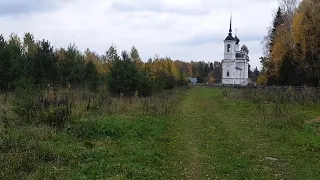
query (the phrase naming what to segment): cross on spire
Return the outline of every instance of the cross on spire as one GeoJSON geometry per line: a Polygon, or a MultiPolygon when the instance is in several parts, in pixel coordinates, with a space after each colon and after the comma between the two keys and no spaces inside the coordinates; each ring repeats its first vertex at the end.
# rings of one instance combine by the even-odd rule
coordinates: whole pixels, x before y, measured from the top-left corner
{"type": "Polygon", "coordinates": [[[235,40],[233,36],[232,35],[232,14],[231,12],[230,21],[230,26],[228,35],[225,40],[230,41],[234,41],[235,40]]]}
{"type": "Polygon", "coordinates": [[[239,44],[240,40],[237,36],[237,27],[236,29],[235,37],[236,43],[237,44],[239,44]]]}
{"type": "Polygon", "coordinates": [[[231,11],[230,22],[229,34],[232,35],[232,13],[231,11]]]}

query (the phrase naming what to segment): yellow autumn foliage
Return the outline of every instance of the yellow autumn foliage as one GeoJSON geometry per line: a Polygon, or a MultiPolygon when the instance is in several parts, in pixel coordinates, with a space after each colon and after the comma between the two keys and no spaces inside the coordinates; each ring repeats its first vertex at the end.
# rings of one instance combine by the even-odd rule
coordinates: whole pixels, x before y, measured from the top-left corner
{"type": "Polygon", "coordinates": [[[288,33],[285,27],[283,26],[281,27],[279,27],[276,34],[273,46],[270,57],[270,64],[272,64],[273,69],[269,69],[269,71],[270,75],[275,76],[277,76],[283,59],[284,59],[284,57],[288,51],[288,33]]]}
{"type": "Polygon", "coordinates": [[[160,59],[156,59],[152,64],[151,70],[152,74],[152,77],[156,77],[156,74],[161,73],[168,75],[170,75],[175,78],[178,79],[179,75],[179,71],[176,67],[174,61],[173,61],[169,58],[158,58],[160,59]]]}
{"type": "Polygon", "coordinates": [[[213,76],[209,76],[208,79],[208,83],[214,83],[215,82],[215,78],[213,76]]]}
{"type": "Polygon", "coordinates": [[[259,76],[257,80],[257,84],[261,86],[266,86],[267,84],[268,78],[264,75],[259,75],[259,76]]]}
{"type": "Polygon", "coordinates": [[[292,37],[295,44],[301,44],[302,38],[301,40],[302,36],[303,22],[304,16],[304,12],[302,11],[298,11],[295,15],[293,19],[292,28],[292,37]]]}
{"type": "Polygon", "coordinates": [[[88,49],[85,52],[85,63],[87,63],[91,61],[94,63],[99,74],[106,74],[107,72],[107,67],[100,59],[100,58],[96,53],[92,52],[88,49]]]}

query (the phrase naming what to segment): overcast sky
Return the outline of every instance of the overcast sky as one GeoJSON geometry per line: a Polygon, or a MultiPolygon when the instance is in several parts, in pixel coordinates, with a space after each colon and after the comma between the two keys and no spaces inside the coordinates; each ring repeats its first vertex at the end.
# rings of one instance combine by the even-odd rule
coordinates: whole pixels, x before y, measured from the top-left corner
{"type": "Polygon", "coordinates": [[[137,47],[142,58],[146,60],[156,54],[170,57],[175,60],[192,61],[220,61],[223,57],[223,41],[228,34],[230,13],[233,13],[233,30],[237,32],[241,44],[246,44],[250,51],[251,67],[260,67],[259,59],[262,55],[262,49],[260,43],[266,33],[278,4],[278,0],[50,0],[0,0],[0,32],[7,38],[12,31],[22,37],[25,32],[32,32],[37,39],[47,39],[56,47],[67,47],[68,44],[73,43],[83,52],[87,47],[102,55],[112,43],[117,46],[119,51],[124,50],[129,50],[133,45],[137,47]]]}

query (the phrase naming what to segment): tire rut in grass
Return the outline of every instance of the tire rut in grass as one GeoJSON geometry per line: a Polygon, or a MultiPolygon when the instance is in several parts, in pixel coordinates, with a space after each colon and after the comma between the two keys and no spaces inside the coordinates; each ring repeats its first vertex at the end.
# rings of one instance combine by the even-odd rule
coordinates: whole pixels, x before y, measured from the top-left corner
{"type": "Polygon", "coordinates": [[[201,121],[201,114],[196,107],[197,107],[195,103],[192,103],[194,99],[194,98],[187,97],[183,103],[181,107],[179,116],[181,126],[182,126],[183,130],[183,134],[179,135],[182,136],[181,140],[182,140],[185,147],[186,152],[184,152],[184,156],[186,157],[187,163],[184,170],[185,178],[188,179],[192,179],[196,180],[199,179],[203,179],[202,175],[202,171],[203,167],[201,159],[202,155],[199,149],[199,142],[201,141],[198,130],[200,121],[201,121]]]}
{"type": "Polygon", "coordinates": [[[194,132],[190,129],[188,132],[190,133],[188,137],[189,142],[185,142],[188,150],[189,150],[190,158],[186,171],[186,175],[188,179],[201,179],[201,175],[202,163],[200,159],[201,157],[201,155],[198,148],[197,141],[198,141],[195,137],[195,136],[194,132]]]}

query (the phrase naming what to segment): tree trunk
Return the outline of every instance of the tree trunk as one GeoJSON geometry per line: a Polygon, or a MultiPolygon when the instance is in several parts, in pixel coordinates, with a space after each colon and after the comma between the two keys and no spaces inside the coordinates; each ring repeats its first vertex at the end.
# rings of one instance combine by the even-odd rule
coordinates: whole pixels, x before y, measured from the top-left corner
{"type": "Polygon", "coordinates": [[[320,74],[318,69],[318,87],[320,87],[320,74]]]}

